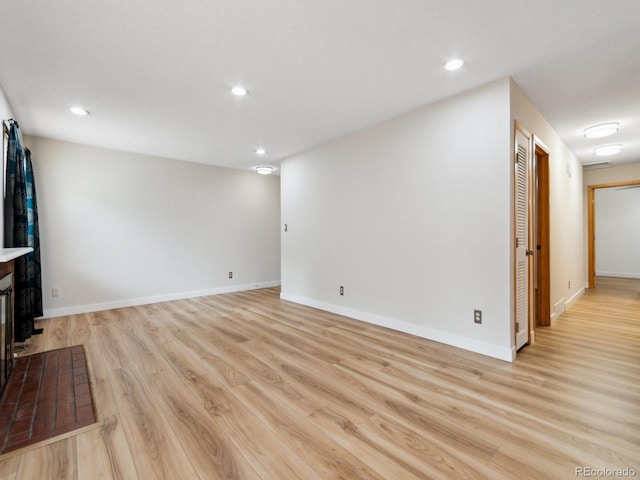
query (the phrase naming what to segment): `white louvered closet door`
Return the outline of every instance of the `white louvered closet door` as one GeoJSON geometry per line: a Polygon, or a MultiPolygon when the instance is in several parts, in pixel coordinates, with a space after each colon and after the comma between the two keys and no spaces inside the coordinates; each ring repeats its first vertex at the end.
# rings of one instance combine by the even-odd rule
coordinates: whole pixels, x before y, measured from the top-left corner
{"type": "Polygon", "coordinates": [[[516,303],[515,310],[516,350],[528,343],[529,317],[529,256],[533,253],[528,249],[529,230],[528,232],[529,222],[528,216],[529,212],[530,140],[520,129],[516,128],[515,177],[515,203],[516,243],[515,248],[516,256],[515,279],[515,299],[516,303]]]}

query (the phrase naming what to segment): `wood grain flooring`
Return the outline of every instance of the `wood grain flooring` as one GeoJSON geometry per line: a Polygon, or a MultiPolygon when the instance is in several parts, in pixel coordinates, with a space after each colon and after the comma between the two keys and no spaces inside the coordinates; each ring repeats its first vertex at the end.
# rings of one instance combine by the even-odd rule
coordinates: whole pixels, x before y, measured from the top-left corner
{"type": "Polygon", "coordinates": [[[576,478],[577,468],[630,468],[640,474],[640,280],[598,279],[598,288],[586,292],[552,327],[537,328],[537,344],[524,348],[512,364],[279,300],[279,289],[265,289],[43,320],[45,334],[31,339],[25,354],[84,343],[98,419],[102,425],[74,436],[0,457],[0,479],[305,479],[559,479],[576,478]]]}

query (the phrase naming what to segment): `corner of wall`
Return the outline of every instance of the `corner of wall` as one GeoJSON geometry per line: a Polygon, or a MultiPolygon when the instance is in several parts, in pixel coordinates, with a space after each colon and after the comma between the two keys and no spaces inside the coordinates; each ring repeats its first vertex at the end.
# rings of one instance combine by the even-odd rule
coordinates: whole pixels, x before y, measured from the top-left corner
{"type": "MultiPolygon", "coordinates": [[[[14,117],[14,115],[8,99],[5,94],[3,87],[0,84],[0,119],[7,120],[14,117]]],[[[0,208],[0,228],[3,229],[4,227],[4,213],[2,208],[0,208]]],[[[0,248],[4,246],[4,236],[0,234],[0,248]]]]}

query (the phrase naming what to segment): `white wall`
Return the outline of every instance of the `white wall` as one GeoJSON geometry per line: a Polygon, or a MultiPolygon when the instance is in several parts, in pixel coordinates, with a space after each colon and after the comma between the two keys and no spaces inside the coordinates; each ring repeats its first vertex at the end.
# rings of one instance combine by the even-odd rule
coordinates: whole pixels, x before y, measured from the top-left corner
{"type": "MultiPolygon", "coordinates": [[[[7,120],[14,117],[11,107],[1,86],[0,87],[0,121],[7,120]]],[[[4,209],[0,207],[0,226],[4,225],[3,221],[4,209]]],[[[2,231],[0,231],[0,247],[4,247],[4,235],[2,231]]],[[[4,178],[1,175],[0,178],[4,178]]],[[[2,180],[0,180],[1,184],[2,180]]]]}
{"type": "Polygon", "coordinates": [[[627,164],[584,171],[585,200],[586,202],[586,187],[589,185],[600,185],[612,183],[621,182],[640,180],[640,159],[635,163],[627,164]]]}
{"type": "Polygon", "coordinates": [[[288,224],[288,232],[282,234],[282,298],[391,327],[507,360],[512,360],[512,242],[509,80],[505,79],[413,112],[292,157],[282,162],[282,223],[288,224]],[[483,310],[483,325],[473,323],[473,309],[483,310]],[[344,297],[338,294],[341,284],[345,289],[344,297]]]}
{"type": "Polygon", "coordinates": [[[512,118],[517,120],[532,134],[539,138],[549,150],[550,202],[550,241],[551,273],[550,284],[552,320],[556,320],[559,316],[584,291],[586,274],[584,264],[584,241],[582,165],[571,151],[515,83],[511,81],[511,104],[512,118]]]}
{"type": "Polygon", "coordinates": [[[258,176],[253,173],[85,146],[48,139],[27,136],[24,143],[32,151],[39,206],[45,315],[50,316],[278,284],[280,279],[279,210],[279,177],[258,176]],[[52,287],[60,288],[60,297],[51,297],[52,287]],[[227,278],[230,271],[234,274],[232,279],[227,278]]]}
{"type": "Polygon", "coordinates": [[[4,91],[0,85],[0,116],[2,120],[7,120],[14,117],[12,110],[4,91]]]}
{"type": "Polygon", "coordinates": [[[640,185],[634,188],[624,187],[597,189],[595,195],[596,245],[596,275],[631,278],[640,278],[640,185]]]}

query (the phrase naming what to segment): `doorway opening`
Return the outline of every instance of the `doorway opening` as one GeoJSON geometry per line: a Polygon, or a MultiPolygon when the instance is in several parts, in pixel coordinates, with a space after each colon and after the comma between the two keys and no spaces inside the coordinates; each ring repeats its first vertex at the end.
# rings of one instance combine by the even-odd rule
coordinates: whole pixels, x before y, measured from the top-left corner
{"type": "Polygon", "coordinates": [[[596,236],[595,193],[597,189],[624,187],[633,187],[640,186],[640,180],[634,180],[632,181],[618,182],[605,184],[589,185],[587,188],[587,199],[588,231],[587,235],[588,243],[588,288],[596,288],[596,236]]]}
{"type": "Polygon", "coordinates": [[[535,249],[533,270],[534,286],[534,326],[551,326],[550,267],[550,205],[549,182],[549,149],[534,135],[534,181],[533,222],[535,249]]]}

